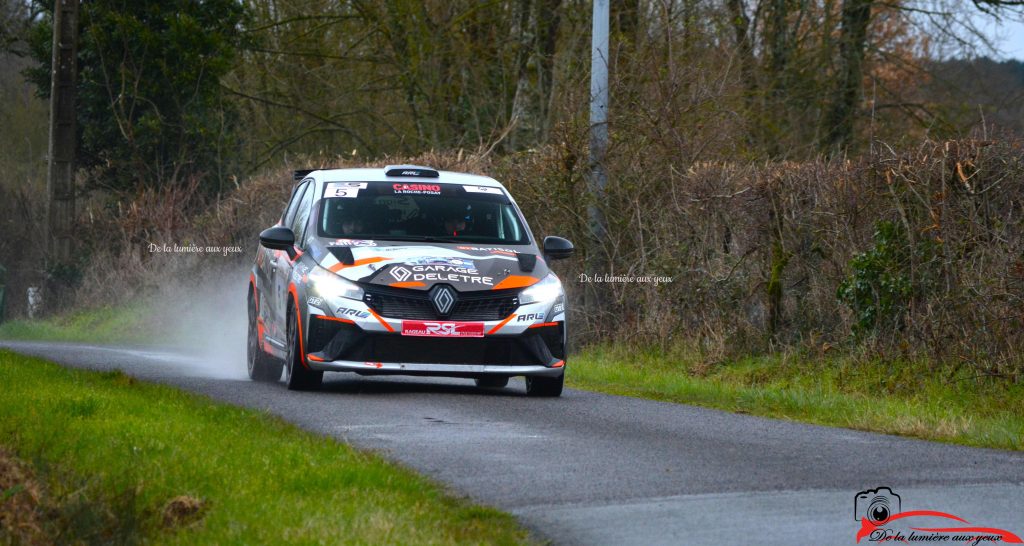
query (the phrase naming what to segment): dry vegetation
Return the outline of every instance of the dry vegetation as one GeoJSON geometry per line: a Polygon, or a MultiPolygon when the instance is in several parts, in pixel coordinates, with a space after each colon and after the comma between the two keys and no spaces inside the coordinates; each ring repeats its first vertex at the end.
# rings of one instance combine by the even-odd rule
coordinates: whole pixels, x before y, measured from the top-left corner
{"type": "MultiPolygon", "coordinates": [[[[1024,318],[1024,271],[1022,229],[1024,166],[1021,143],[966,140],[926,143],[900,153],[885,147],[863,158],[750,164],[698,163],[681,173],[657,156],[611,165],[614,184],[605,211],[612,229],[606,251],[613,275],[670,274],[675,281],[668,285],[613,284],[614,305],[598,317],[587,311],[575,316],[587,318],[590,329],[602,335],[646,341],[697,340],[713,355],[727,356],[769,349],[775,344],[836,344],[855,339],[877,348],[910,352],[924,351],[942,361],[975,365],[985,374],[1019,374],[1024,318]]],[[[584,173],[567,168],[570,151],[563,149],[519,163],[513,159],[493,169],[510,184],[540,233],[566,233],[582,243],[586,237],[580,202],[584,173]]],[[[580,262],[562,271],[581,272],[580,262]]]]}
{"type": "MultiPolygon", "coordinates": [[[[610,340],[669,345],[683,343],[700,348],[709,362],[796,345],[823,350],[856,344],[876,356],[927,355],[937,363],[972,366],[980,373],[1020,380],[1024,339],[1024,219],[1024,161],[1020,142],[965,140],[923,143],[915,149],[896,152],[882,145],[876,153],[856,159],[747,163],[704,162],[681,171],[658,157],[637,157],[609,164],[613,180],[605,212],[611,229],[608,243],[600,250],[608,265],[608,275],[660,275],[673,277],[671,284],[615,283],[604,286],[611,305],[584,309],[583,288],[596,285],[577,282],[591,251],[586,232],[583,150],[566,144],[498,157],[477,153],[430,153],[415,157],[382,159],[371,164],[410,162],[491,175],[504,182],[518,200],[538,237],[554,233],[572,238],[582,250],[575,259],[556,266],[572,296],[576,341],[610,340]]],[[[252,258],[258,231],[274,223],[292,183],[289,169],[313,165],[350,166],[366,164],[351,158],[318,157],[262,173],[208,206],[189,187],[144,191],[117,204],[117,214],[105,214],[89,205],[83,215],[84,262],[77,297],[78,305],[95,306],[155,295],[175,281],[186,283],[200,270],[238,270],[252,258]],[[243,247],[243,252],[225,257],[182,254],[171,257],[148,252],[149,242],[243,247]]]]}
{"type": "Polygon", "coordinates": [[[30,545],[47,544],[48,538],[41,523],[40,494],[40,487],[28,466],[0,447],[0,538],[5,543],[30,545]]]}

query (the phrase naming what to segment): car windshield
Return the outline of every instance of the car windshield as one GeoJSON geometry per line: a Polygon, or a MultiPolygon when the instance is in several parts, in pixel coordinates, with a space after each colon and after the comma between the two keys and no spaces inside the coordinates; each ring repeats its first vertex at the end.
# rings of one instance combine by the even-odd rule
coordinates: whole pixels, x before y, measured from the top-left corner
{"type": "Polygon", "coordinates": [[[318,230],[321,237],[385,240],[515,244],[529,244],[529,238],[514,206],[500,188],[456,184],[369,182],[327,182],[325,186],[318,230]]]}

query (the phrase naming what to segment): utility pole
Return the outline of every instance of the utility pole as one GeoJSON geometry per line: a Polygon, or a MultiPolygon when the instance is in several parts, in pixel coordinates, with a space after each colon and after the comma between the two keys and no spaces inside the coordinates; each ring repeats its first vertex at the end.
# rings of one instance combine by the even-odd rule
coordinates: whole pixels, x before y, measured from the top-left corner
{"type": "Polygon", "coordinates": [[[50,265],[67,265],[71,258],[75,215],[74,179],[76,142],[76,106],[77,44],[79,9],[79,0],[57,0],[54,5],[50,111],[50,130],[47,185],[48,193],[48,227],[47,231],[50,265]]]}
{"type": "MultiPolygon", "coordinates": [[[[589,182],[592,195],[598,201],[603,200],[607,179],[607,175],[604,163],[608,144],[608,106],[609,100],[608,77],[609,25],[609,0],[594,0],[592,28],[592,67],[590,93],[590,165],[591,173],[589,182]]],[[[588,216],[593,237],[598,241],[603,242],[605,235],[605,223],[601,211],[595,204],[591,204],[588,211],[588,216]]]]}
{"type": "MultiPolygon", "coordinates": [[[[608,109],[609,99],[608,76],[609,44],[609,0],[594,0],[592,18],[592,54],[590,99],[590,128],[589,151],[590,176],[588,182],[591,201],[588,206],[588,219],[591,238],[586,266],[588,275],[600,276],[607,272],[607,265],[604,259],[604,248],[606,244],[606,223],[600,206],[605,203],[605,190],[607,182],[607,174],[605,162],[609,136],[608,127],[608,109]]],[[[599,285],[588,286],[585,292],[588,310],[596,314],[603,305],[602,290],[598,290],[599,285]]]]}

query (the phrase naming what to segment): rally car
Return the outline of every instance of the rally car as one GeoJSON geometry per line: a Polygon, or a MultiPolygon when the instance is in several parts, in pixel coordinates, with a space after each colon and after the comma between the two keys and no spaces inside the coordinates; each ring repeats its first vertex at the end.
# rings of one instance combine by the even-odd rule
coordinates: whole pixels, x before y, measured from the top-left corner
{"type": "Polygon", "coordinates": [[[288,389],[317,389],[325,371],[355,372],[364,375],[427,375],[472,378],[482,387],[503,388],[512,376],[524,376],[528,396],[560,396],[566,364],[566,300],[559,278],[548,268],[548,261],[570,257],[574,246],[564,238],[549,236],[538,246],[518,207],[504,187],[492,178],[407,165],[374,168],[295,171],[297,183],[278,224],[263,231],[248,285],[248,374],[255,381],[279,381],[283,368],[288,389]]]}

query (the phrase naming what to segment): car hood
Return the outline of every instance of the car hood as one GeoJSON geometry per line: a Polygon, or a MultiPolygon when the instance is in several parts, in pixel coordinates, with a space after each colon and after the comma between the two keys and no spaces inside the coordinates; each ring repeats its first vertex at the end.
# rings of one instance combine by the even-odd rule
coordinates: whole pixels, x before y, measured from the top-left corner
{"type": "Polygon", "coordinates": [[[342,239],[320,239],[310,245],[309,252],[319,265],[352,281],[389,287],[428,290],[438,284],[448,284],[461,292],[521,288],[532,285],[544,277],[549,271],[543,259],[532,245],[498,246],[453,243],[449,244],[407,243],[389,244],[377,241],[342,239]]]}

